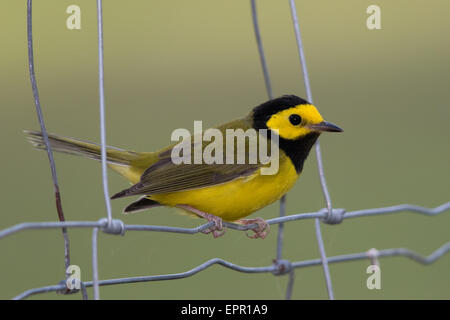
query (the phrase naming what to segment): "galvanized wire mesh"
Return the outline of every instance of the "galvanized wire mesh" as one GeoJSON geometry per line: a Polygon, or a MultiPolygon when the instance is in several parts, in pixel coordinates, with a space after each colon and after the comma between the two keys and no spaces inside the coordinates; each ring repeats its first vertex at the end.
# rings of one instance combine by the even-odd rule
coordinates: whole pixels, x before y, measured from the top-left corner
{"type": "MultiPolygon", "coordinates": [[[[334,299],[333,289],[328,264],[349,261],[368,259],[374,263],[381,257],[404,256],[419,263],[426,264],[432,263],[450,251],[450,241],[444,244],[428,256],[424,257],[408,249],[402,248],[379,250],[371,249],[366,252],[327,257],[321,231],[321,223],[338,224],[345,219],[410,211],[431,216],[450,210],[450,201],[434,208],[426,208],[414,205],[406,204],[387,207],[366,209],[348,212],[344,209],[333,208],[325,178],[320,143],[316,143],[316,155],[320,180],[326,207],[315,212],[285,215],[286,196],[281,199],[279,217],[267,220],[268,225],[279,225],[277,241],[276,259],[272,265],[257,267],[240,266],[218,258],[209,260],[188,271],[172,274],[131,277],[103,280],[99,280],[98,269],[97,240],[99,231],[111,234],[123,235],[129,231],[142,231],[196,234],[214,225],[212,221],[193,228],[185,228],[149,225],[125,225],[121,220],[113,219],[109,195],[106,156],[106,147],[105,108],[103,74],[103,39],[102,0],[97,0],[98,54],[99,64],[99,90],[102,178],[107,217],[96,221],[65,221],[60,198],[57,173],[40,103],[34,68],[32,28],[32,0],[27,0],[27,23],[29,70],[37,114],[46,147],[51,169],[56,204],[59,222],[30,222],[22,223],[0,231],[0,239],[24,230],[62,228],[65,245],[65,260],[66,270],[70,263],[68,228],[92,228],[92,261],[93,277],[92,281],[82,282],[80,290],[84,299],[88,299],[86,287],[93,287],[94,299],[100,299],[99,290],[100,286],[130,283],[169,280],[190,277],[216,264],[235,271],[245,273],[271,273],[275,275],[290,275],[286,292],[286,298],[291,299],[295,269],[318,265],[322,265],[325,277],[327,291],[330,299],[334,299]],[[320,259],[293,261],[282,259],[284,223],[304,219],[314,219],[316,235],[320,253],[320,259]]],[[[308,101],[313,102],[301,36],[295,1],[289,0],[293,24],[307,97],[308,101]]],[[[250,0],[254,30],[268,97],[272,98],[272,89],[257,17],[256,0],[250,0]]],[[[80,291],[68,288],[65,279],[60,284],[30,289],[18,295],[13,299],[23,299],[32,295],[49,292],[74,293],[80,291]]],[[[243,225],[225,222],[224,227],[243,231],[255,228],[257,224],[243,225]]]]}

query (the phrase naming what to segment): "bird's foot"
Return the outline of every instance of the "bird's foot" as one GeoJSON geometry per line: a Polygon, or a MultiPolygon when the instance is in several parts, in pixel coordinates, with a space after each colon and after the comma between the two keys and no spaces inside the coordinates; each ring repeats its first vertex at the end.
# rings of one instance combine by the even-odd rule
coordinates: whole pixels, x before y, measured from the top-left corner
{"type": "Polygon", "coordinates": [[[259,218],[251,219],[241,219],[236,221],[236,223],[242,224],[244,225],[257,224],[257,227],[253,229],[249,229],[255,232],[253,235],[249,235],[246,231],[246,235],[250,238],[254,238],[253,239],[259,238],[263,239],[267,236],[270,231],[270,226],[264,219],[257,217],[259,218]]]}
{"type": "Polygon", "coordinates": [[[177,207],[184,209],[197,215],[207,220],[208,222],[213,221],[214,225],[211,227],[200,232],[207,234],[212,233],[213,237],[217,238],[221,236],[226,232],[223,228],[223,220],[219,217],[202,211],[188,205],[186,205],[180,204],[182,205],[177,205],[177,207]]]}

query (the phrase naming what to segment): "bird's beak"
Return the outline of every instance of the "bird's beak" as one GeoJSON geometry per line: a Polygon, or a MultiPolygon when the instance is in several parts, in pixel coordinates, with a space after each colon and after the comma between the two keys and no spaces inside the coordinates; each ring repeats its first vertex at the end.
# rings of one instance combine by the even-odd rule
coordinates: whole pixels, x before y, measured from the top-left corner
{"type": "Polygon", "coordinates": [[[322,122],[312,125],[307,126],[311,129],[314,130],[321,132],[343,132],[343,129],[331,123],[326,121],[322,121],[322,122]]]}

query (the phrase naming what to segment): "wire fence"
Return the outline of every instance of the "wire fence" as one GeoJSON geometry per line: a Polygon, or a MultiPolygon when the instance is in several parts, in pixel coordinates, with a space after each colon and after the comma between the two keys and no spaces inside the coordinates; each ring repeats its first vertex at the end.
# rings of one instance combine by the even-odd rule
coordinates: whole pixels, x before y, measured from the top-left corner
{"type": "MultiPolygon", "coordinates": [[[[190,234],[196,234],[213,226],[215,222],[209,222],[194,228],[185,228],[149,225],[128,225],[117,219],[113,219],[109,195],[106,156],[106,141],[103,63],[103,33],[102,0],[97,0],[98,51],[99,69],[99,97],[102,175],[103,189],[107,215],[98,221],[65,221],[58,184],[57,173],[40,103],[34,68],[32,26],[32,0],[27,0],[27,24],[29,71],[37,115],[50,164],[57,211],[59,222],[25,222],[0,231],[0,239],[24,230],[62,228],[65,246],[64,259],[67,273],[70,262],[70,250],[68,228],[92,228],[92,263],[93,277],[92,281],[82,282],[80,289],[70,289],[66,281],[71,274],[66,273],[66,278],[56,285],[30,289],[18,295],[12,299],[23,299],[36,294],[51,292],[71,294],[81,291],[82,299],[88,299],[86,288],[93,287],[94,300],[100,298],[99,286],[179,279],[192,276],[216,264],[235,271],[245,273],[271,273],[277,276],[290,275],[286,290],[286,299],[290,299],[292,295],[295,269],[313,266],[322,265],[329,299],[335,299],[328,264],[342,262],[368,259],[374,264],[378,264],[378,259],[384,257],[403,256],[422,264],[430,264],[450,251],[450,241],[444,244],[427,257],[405,248],[398,248],[381,250],[371,249],[366,252],[327,257],[321,231],[321,223],[338,224],[346,219],[403,212],[408,211],[431,216],[450,210],[450,201],[434,208],[427,208],[408,204],[352,211],[348,212],[344,209],[333,208],[326,182],[319,141],[315,145],[316,156],[321,186],[325,201],[327,207],[316,212],[285,215],[286,196],[280,200],[279,217],[267,220],[268,225],[278,225],[276,257],[272,265],[257,267],[240,266],[218,258],[209,260],[188,271],[172,274],[156,275],[99,280],[97,245],[99,231],[110,234],[123,235],[129,231],[145,231],[190,234]],[[290,261],[282,258],[284,223],[303,219],[314,219],[316,236],[320,255],[319,259],[296,261],[290,261]]],[[[313,102],[301,36],[295,0],[289,0],[291,14],[308,102],[313,102]]],[[[251,10],[256,41],[268,97],[273,99],[271,83],[258,22],[256,0],[250,0],[251,10]]],[[[255,228],[256,224],[243,225],[225,222],[223,227],[243,231],[255,228]]]]}

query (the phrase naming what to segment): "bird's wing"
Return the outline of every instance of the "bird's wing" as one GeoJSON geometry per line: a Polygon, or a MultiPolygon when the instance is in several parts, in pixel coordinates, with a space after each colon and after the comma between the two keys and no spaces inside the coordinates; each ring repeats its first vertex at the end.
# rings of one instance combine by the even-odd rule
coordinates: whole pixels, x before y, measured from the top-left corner
{"type": "MultiPolygon", "coordinates": [[[[131,187],[116,194],[111,198],[117,198],[135,195],[146,195],[168,193],[193,189],[211,186],[227,182],[240,178],[249,176],[255,173],[257,169],[264,165],[260,163],[250,164],[246,160],[244,164],[215,164],[174,164],[171,158],[172,146],[159,153],[159,160],[146,169],[139,182],[131,187]]],[[[223,132],[227,129],[239,128],[245,130],[251,128],[251,123],[249,119],[240,119],[217,128],[223,132]]],[[[235,161],[237,158],[237,147],[235,142],[235,161]]],[[[211,142],[203,142],[203,148],[210,143],[211,142]]],[[[248,146],[247,142],[245,151],[247,154],[248,146]]],[[[224,143],[224,158],[226,148],[224,143]]]]}

